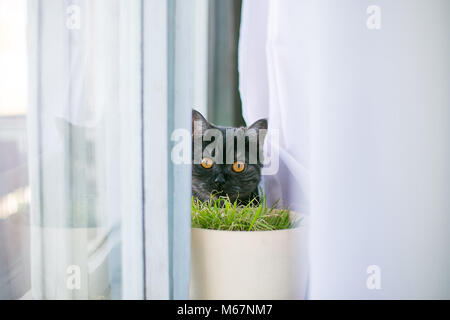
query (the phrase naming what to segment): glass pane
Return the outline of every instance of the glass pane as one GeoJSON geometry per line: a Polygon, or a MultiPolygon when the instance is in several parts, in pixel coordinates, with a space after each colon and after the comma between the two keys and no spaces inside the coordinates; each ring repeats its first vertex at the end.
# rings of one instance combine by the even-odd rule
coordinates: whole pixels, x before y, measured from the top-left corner
{"type": "Polygon", "coordinates": [[[143,280],[141,136],[141,24],[140,1],[107,0],[85,1],[24,1],[0,0],[0,68],[7,71],[0,74],[0,239],[0,299],[101,299],[144,298],[143,280]]]}
{"type": "Polygon", "coordinates": [[[27,67],[26,44],[26,1],[10,1],[0,0],[0,70],[2,70],[0,74],[0,299],[17,299],[24,295],[30,288],[29,220],[29,187],[28,183],[26,118],[27,106],[27,67]]]}

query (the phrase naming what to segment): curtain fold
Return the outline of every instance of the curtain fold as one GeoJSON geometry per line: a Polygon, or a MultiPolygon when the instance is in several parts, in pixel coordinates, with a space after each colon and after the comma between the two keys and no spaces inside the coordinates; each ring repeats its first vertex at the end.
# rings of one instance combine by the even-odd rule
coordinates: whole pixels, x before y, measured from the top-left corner
{"type": "Polygon", "coordinates": [[[450,222],[449,208],[450,174],[449,124],[450,98],[448,91],[450,83],[450,23],[443,12],[450,12],[449,2],[442,0],[359,1],[355,0],[334,1],[290,0],[244,0],[240,46],[240,84],[245,120],[249,123],[262,116],[268,117],[270,129],[280,129],[279,149],[280,167],[276,174],[264,177],[264,186],[271,199],[282,198],[282,203],[298,210],[311,210],[310,258],[311,262],[310,297],[331,299],[450,298],[450,259],[448,253],[450,222]]]}
{"type": "Polygon", "coordinates": [[[32,101],[29,115],[31,202],[31,237],[32,297],[39,299],[115,299],[123,297],[143,298],[143,260],[141,215],[141,185],[140,84],[140,1],[29,1],[29,55],[32,61],[30,83],[32,101]],[[140,257],[137,264],[128,264],[121,254],[133,261],[140,257]],[[133,239],[129,231],[131,220],[135,223],[132,227],[133,239]],[[126,271],[122,280],[122,270],[126,271]]]}
{"type": "Polygon", "coordinates": [[[309,37],[305,22],[297,17],[298,13],[304,11],[309,4],[304,1],[283,1],[279,3],[267,0],[261,1],[246,0],[243,4],[243,11],[239,49],[240,92],[243,104],[243,113],[246,123],[252,123],[261,118],[269,118],[269,129],[264,150],[271,150],[273,143],[275,152],[274,157],[279,157],[279,164],[275,174],[265,175],[263,179],[263,187],[271,204],[280,199],[280,204],[289,206],[294,210],[304,213],[309,213],[309,105],[308,72],[309,50],[307,44],[309,37]],[[290,22],[295,29],[295,36],[281,28],[280,24],[287,28],[290,22]],[[279,140],[275,141],[273,131],[278,131],[279,140]]]}
{"type": "Polygon", "coordinates": [[[188,298],[190,234],[190,165],[176,166],[170,160],[171,132],[179,128],[190,130],[192,101],[191,32],[193,17],[190,2],[143,0],[29,0],[30,111],[28,116],[31,194],[31,266],[32,299],[121,299],[188,298]]]}

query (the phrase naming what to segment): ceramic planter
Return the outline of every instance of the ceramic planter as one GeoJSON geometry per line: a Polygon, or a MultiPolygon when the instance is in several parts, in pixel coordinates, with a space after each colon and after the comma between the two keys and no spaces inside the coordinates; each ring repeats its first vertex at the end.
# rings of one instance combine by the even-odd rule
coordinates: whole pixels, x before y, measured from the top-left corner
{"type": "Polygon", "coordinates": [[[192,299],[305,299],[308,272],[307,249],[307,229],[303,220],[299,227],[292,229],[272,231],[222,231],[193,228],[191,244],[191,277],[190,298],[192,299]]]}

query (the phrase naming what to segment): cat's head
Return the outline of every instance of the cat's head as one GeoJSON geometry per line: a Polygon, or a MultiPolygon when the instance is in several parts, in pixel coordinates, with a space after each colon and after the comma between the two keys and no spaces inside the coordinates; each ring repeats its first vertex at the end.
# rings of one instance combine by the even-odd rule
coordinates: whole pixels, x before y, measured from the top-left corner
{"type": "Polygon", "coordinates": [[[193,162],[192,169],[192,190],[193,196],[203,201],[210,199],[211,194],[218,196],[228,196],[232,202],[237,199],[245,201],[254,196],[258,189],[258,185],[261,179],[262,157],[262,147],[267,129],[267,119],[260,119],[250,126],[237,128],[218,126],[208,122],[198,111],[193,110],[192,116],[193,146],[192,158],[193,162]]]}

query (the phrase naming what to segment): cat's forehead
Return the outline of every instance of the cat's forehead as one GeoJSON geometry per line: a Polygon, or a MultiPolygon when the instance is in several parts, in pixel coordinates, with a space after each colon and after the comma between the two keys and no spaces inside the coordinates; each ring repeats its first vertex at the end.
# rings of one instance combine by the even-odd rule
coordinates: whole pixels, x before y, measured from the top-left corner
{"type": "Polygon", "coordinates": [[[245,127],[234,127],[218,126],[214,125],[209,128],[211,129],[216,129],[222,132],[224,135],[228,133],[231,134],[244,134],[247,130],[247,128],[245,127]]]}
{"type": "Polygon", "coordinates": [[[253,132],[244,127],[236,127],[214,126],[210,126],[203,134],[203,146],[204,146],[212,142],[211,137],[214,137],[214,142],[220,142],[226,145],[230,140],[234,141],[237,137],[240,141],[247,141],[249,136],[257,136],[252,134],[253,132]],[[219,137],[219,140],[215,139],[219,137]],[[241,137],[244,140],[240,140],[241,137]]]}

